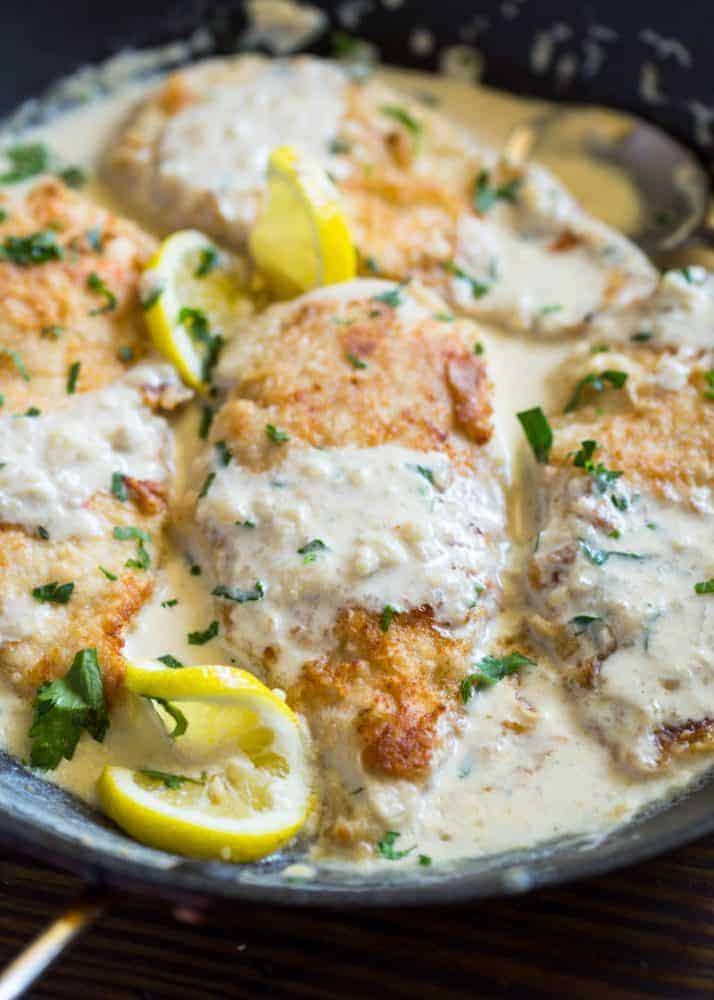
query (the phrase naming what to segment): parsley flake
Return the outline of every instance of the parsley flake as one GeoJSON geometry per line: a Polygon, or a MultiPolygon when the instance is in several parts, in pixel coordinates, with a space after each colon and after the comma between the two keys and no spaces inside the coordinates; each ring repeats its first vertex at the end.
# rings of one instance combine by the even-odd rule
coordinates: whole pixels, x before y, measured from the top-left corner
{"type": "Polygon", "coordinates": [[[547,463],[553,442],[553,434],[552,429],[543,411],[539,406],[531,409],[517,413],[517,417],[522,426],[527,439],[532,449],[536,459],[540,463],[547,463]]]}
{"type": "Polygon", "coordinates": [[[188,633],[187,640],[189,645],[201,645],[205,644],[218,635],[219,631],[219,622],[215,619],[204,631],[196,631],[188,633]]]}
{"type": "Polygon", "coordinates": [[[699,595],[711,594],[714,593],[714,577],[708,580],[696,583],[694,587],[695,592],[699,595]]]}
{"type": "Polygon", "coordinates": [[[496,657],[488,655],[481,659],[476,665],[478,672],[466,676],[461,682],[460,691],[463,702],[468,703],[477,688],[491,686],[508,676],[512,675],[525,666],[537,666],[536,662],[518,651],[514,651],[501,657],[496,657]]]}
{"type": "Polygon", "coordinates": [[[266,424],[265,429],[268,439],[275,444],[284,444],[290,440],[290,435],[286,432],[278,428],[272,424],[266,424]]]}
{"type": "Polygon", "coordinates": [[[202,249],[200,253],[199,262],[194,275],[197,279],[205,277],[213,271],[218,264],[219,256],[217,249],[209,245],[202,249]]]}
{"type": "Polygon", "coordinates": [[[520,178],[515,178],[498,186],[491,185],[489,170],[481,170],[477,176],[474,187],[473,202],[475,210],[480,214],[484,214],[490,210],[497,201],[501,200],[512,203],[516,203],[522,182],[520,178]]]}
{"type": "Polygon", "coordinates": [[[38,143],[19,144],[4,150],[2,154],[8,162],[10,168],[0,175],[0,184],[13,184],[18,183],[44,172],[49,169],[51,159],[49,149],[44,144],[38,143]]]}
{"type": "Polygon", "coordinates": [[[470,275],[453,261],[444,261],[441,265],[442,269],[453,275],[457,278],[466,282],[470,286],[473,298],[477,299],[486,295],[491,289],[491,285],[485,282],[479,280],[470,275]]]}
{"type": "Polygon", "coordinates": [[[218,585],[212,591],[212,595],[240,604],[252,602],[260,600],[265,596],[265,587],[259,579],[252,590],[242,590],[238,588],[230,588],[224,585],[218,585]]]}
{"type": "Polygon", "coordinates": [[[101,276],[96,272],[91,272],[87,279],[87,287],[93,292],[104,297],[106,301],[103,305],[89,311],[90,316],[100,315],[115,310],[117,306],[117,299],[115,294],[110,290],[101,276]]]}
{"type": "Polygon", "coordinates": [[[416,140],[420,137],[422,132],[422,126],[405,108],[395,105],[384,105],[380,107],[380,112],[384,115],[396,121],[410,131],[416,140]]]}
{"type": "Polygon", "coordinates": [[[382,857],[388,860],[393,861],[399,860],[407,856],[415,850],[414,845],[406,850],[396,850],[394,845],[401,835],[398,831],[387,831],[382,838],[377,844],[377,850],[382,857]]]}
{"type": "Polygon", "coordinates": [[[399,612],[392,605],[388,604],[384,606],[380,616],[380,629],[386,633],[389,629],[395,614],[399,612]]]}
{"type": "Polygon", "coordinates": [[[32,596],[37,600],[41,602],[60,604],[67,604],[71,597],[75,586],[73,582],[68,582],[64,584],[59,584],[56,580],[55,581],[33,588],[31,592],[32,596]]]}
{"type": "Polygon", "coordinates": [[[71,364],[68,370],[68,373],[66,387],[67,394],[75,394],[81,367],[81,361],[76,361],[71,364]]]}
{"type": "Polygon", "coordinates": [[[162,783],[164,787],[170,790],[177,790],[184,784],[188,783],[201,786],[205,784],[205,779],[197,779],[182,775],[170,773],[152,769],[141,769],[138,773],[149,779],[162,783]]]}
{"type": "Polygon", "coordinates": [[[184,667],[184,664],[176,658],[170,654],[164,654],[156,658],[157,660],[166,666],[172,669],[180,669],[184,667]]]}
{"type": "Polygon", "coordinates": [[[578,382],[572,396],[564,410],[565,414],[571,412],[581,405],[585,392],[589,388],[597,392],[605,391],[605,383],[609,383],[612,388],[621,389],[626,383],[628,376],[626,372],[608,369],[598,373],[590,373],[578,382]]]}
{"type": "Polygon", "coordinates": [[[120,472],[116,471],[112,474],[110,487],[112,495],[118,500],[122,502],[126,501],[128,497],[128,492],[127,490],[124,475],[120,472]]]}
{"type": "Polygon", "coordinates": [[[99,565],[99,569],[106,578],[110,581],[115,582],[118,578],[116,575],[101,565],[99,565]]]}
{"type": "Polygon", "coordinates": [[[20,267],[28,267],[62,259],[64,254],[61,246],[57,243],[55,233],[50,230],[36,232],[26,236],[7,236],[0,247],[0,259],[5,259],[20,267]]]}

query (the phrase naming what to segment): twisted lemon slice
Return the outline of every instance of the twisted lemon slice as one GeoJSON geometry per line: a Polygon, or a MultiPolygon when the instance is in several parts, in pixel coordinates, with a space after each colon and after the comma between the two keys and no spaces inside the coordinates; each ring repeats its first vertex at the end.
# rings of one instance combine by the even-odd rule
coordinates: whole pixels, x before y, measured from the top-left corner
{"type": "Polygon", "coordinates": [[[206,235],[194,230],[175,232],[164,240],[144,271],[141,280],[141,299],[149,332],[155,347],[173,363],[186,383],[202,392],[207,389],[225,332],[234,318],[251,309],[249,299],[241,293],[232,275],[223,264],[225,258],[206,235]]]}
{"type": "Polygon", "coordinates": [[[161,718],[172,719],[176,767],[169,771],[150,769],[135,771],[123,767],[107,766],[97,784],[102,808],[119,826],[138,841],[160,849],[192,857],[244,862],[268,856],[289,842],[304,824],[312,804],[308,763],[298,719],[285,702],[252,675],[240,669],[221,666],[204,666],[173,669],[151,663],[127,667],[126,685],[133,693],[153,699],[161,718]]]}
{"type": "Polygon", "coordinates": [[[325,171],[318,163],[304,156],[291,147],[285,146],[274,149],[269,160],[267,190],[262,209],[250,235],[249,246],[256,265],[267,281],[272,292],[280,298],[288,298],[319,286],[351,280],[356,275],[356,253],[338,192],[325,171]]]}

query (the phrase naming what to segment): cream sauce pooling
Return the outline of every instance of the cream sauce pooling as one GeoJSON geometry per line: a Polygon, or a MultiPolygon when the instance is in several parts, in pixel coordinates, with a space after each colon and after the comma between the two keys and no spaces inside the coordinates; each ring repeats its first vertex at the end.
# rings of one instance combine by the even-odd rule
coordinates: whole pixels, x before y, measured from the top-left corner
{"type": "Polygon", "coordinates": [[[295,67],[280,62],[255,65],[255,71],[245,73],[245,79],[215,84],[210,91],[210,112],[205,109],[203,101],[191,103],[171,117],[161,144],[158,170],[174,182],[190,181],[191,186],[205,189],[215,196],[226,219],[234,218],[240,207],[240,193],[263,187],[269,153],[278,146],[291,145],[322,162],[326,160],[330,142],[336,136],[343,109],[344,76],[336,67],[311,61],[295,67]]]}
{"type": "MultiPolygon", "coordinates": [[[[403,847],[414,844],[437,860],[522,847],[562,834],[602,833],[652,802],[679,789],[707,767],[706,760],[695,760],[647,782],[631,779],[613,767],[607,749],[575,723],[571,706],[565,701],[559,677],[544,659],[537,670],[526,671],[519,680],[520,693],[539,709],[540,725],[525,733],[502,727],[510,709],[520,712],[514,704],[515,681],[505,681],[470,703],[468,723],[457,748],[425,793],[415,788],[381,789],[380,812],[387,830],[403,819],[403,847]]],[[[219,640],[206,647],[186,646],[186,632],[207,626],[212,609],[180,557],[174,556],[160,572],[155,599],[142,613],[125,649],[130,657],[153,657],[169,651],[186,663],[231,661],[219,640]],[[160,608],[161,601],[178,595],[180,603],[171,609],[160,608]]],[[[524,341],[485,330],[482,337],[495,386],[497,427],[511,464],[522,435],[514,413],[530,405],[547,405],[547,377],[570,350],[570,344],[524,341]]],[[[140,768],[150,762],[161,770],[179,770],[173,748],[157,744],[150,726],[137,717],[124,716],[123,710],[116,715],[104,745],[82,738],[74,761],[63,763],[52,778],[90,801],[96,801],[95,783],[104,763],[112,762],[140,768]]],[[[454,115],[476,134],[498,144],[512,125],[542,109],[543,105],[428,75],[379,71],[391,85],[398,81],[413,92],[437,92],[446,113],[454,115]]],[[[100,151],[133,102],[145,93],[145,83],[61,117],[37,134],[67,159],[94,168],[100,151]]],[[[26,755],[30,708],[11,693],[0,701],[0,729],[11,752],[26,755]]],[[[590,210],[609,210],[619,202],[611,197],[612,186],[584,184],[590,210]]],[[[527,516],[517,509],[508,530],[519,538],[527,537],[532,527],[527,516]]],[[[196,439],[196,415],[179,441],[179,453],[190,453],[196,439]]],[[[89,194],[111,203],[112,193],[92,183],[89,194]]],[[[620,217],[610,217],[611,224],[627,224],[620,217]]],[[[182,458],[177,473],[183,475],[186,461],[182,458]]],[[[414,864],[415,851],[402,864],[414,864]]],[[[622,180],[612,172],[613,185],[622,180]]]]}
{"type": "Polygon", "coordinates": [[[280,653],[276,667],[283,684],[295,682],[301,664],[330,650],[332,626],[340,609],[354,604],[378,613],[387,605],[406,611],[429,604],[442,627],[454,631],[466,626],[482,596],[485,605],[497,587],[504,522],[503,504],[497,477],[485,464],[483,475],[459,473],[443,454],[418,452],[391,444],[372,448],[290,449],[282,463],[258,474],[232,463],[216,470],[208,495],[198,500],[196,520],[204,533],[207,561],[216,582],[238,600],[220,598],[231,614],[230,646],[256,663],[268,645],[280,653]]]}
{"type": "Polygon", "coordinates": [[[142,365],[133,375],[102,390],[69,398],[65,408],[35,417],[9,416],[0,418],[0,490],[0,522],[34,529],[43,525],[53,540],[101,534],[104,520],[85,505],[96,492],[109,492],[113,473],[117,472],[137,478],[164,482],[167,474],[166,464],[172,450],[166,423],[143,406],[140,391],[131,380],[151,375],[151,368],[142,365]]]}

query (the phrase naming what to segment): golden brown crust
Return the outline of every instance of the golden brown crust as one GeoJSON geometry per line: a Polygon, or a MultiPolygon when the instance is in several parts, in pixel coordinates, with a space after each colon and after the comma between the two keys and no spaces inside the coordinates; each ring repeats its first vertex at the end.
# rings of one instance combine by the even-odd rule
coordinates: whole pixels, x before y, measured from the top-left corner
{"type": "Polygon", "coordinates": [[[17,203],[4,202],[8,216],[0,225],[0,244],[9,237],[51,231],[63,252],[63,259],[23,266],[0,258],[0,389],[5,398],[6,411],[20,412],[32,404],[46,410],[65,398],[68,373],[73,362],[82,363],[75,391],[82,392],[99,388],[123,373],[128,363],[117,356],[119,347],[128,348],[135,360],[144,352],[146,343],[137,290],[138,277],[153,248],[153,240],[132,223],[122,219],[73,192],[55,180],[41,182],[17,203]],[[91,273],[97,274],[116,298],[116,307],[105,312],[97,312],[108,300],[87,284],[91,273]],[[12,352],[17,352],[29,377],[26,381],[12,352]]]}
{"type": "Polygon", "coordinates": [[[437,726],[440,718],[453,709],[458,692],[458,682],[467,670],[470,647],[468,642],[448,639],[435,627],[431,610],[423,609],[395,615],[386,631],[382,630],[379,617],[358,607],[341,611],[335,627],[336,646],[329,656],[306,665],[299,681],[288,692],[289,701],[310,718],[318,718],[317,727],[328,730],[332,721],[344,728],[346,719],[356,728],[364,767],[370,771],[394,778],[417,779],[424,776],[432,763],[438,742],[437,726]]]}

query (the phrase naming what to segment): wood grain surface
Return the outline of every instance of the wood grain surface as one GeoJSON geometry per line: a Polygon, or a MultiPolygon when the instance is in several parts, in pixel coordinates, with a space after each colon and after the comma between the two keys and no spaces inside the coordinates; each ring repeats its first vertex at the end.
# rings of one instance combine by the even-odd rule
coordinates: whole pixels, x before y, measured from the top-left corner
{"type": "MultiPolygon", "coordinates": [[[[30,994],[32,998],[86,998],[90,1000],[151,1000],[155,998],[294,997],[325,998],[448,998],[453,997],[714,998],[714,839],[710,838],[657,860],[613,875],[512,899],[467,906],[349,912],[304,911],[248,906],[213,911],[197,926],[180,921],[167,903],[136,897],[121,898],[30,994]]],[[[0,962],[5,963],[78,893],[78,880],[7,856],[0,863],[0,962]]]]}

